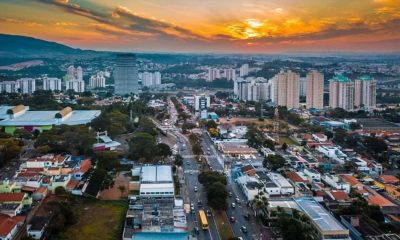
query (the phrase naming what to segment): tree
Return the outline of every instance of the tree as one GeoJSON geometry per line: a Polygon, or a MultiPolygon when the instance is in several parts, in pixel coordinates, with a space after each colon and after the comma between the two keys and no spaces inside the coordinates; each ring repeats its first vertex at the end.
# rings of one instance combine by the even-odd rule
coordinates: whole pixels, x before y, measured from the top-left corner
{"type": "Polygon", "coordinates": [[[206,187],[211,185],[212,183],[219,182],[223,184],[224,185],[228,184],[227,183],[226,177],[218,172],[214,171],[207,171],[200,173],[198,176],[198,180],[202,185],[206,187]]]}
{"type": "Polygon", "coordinates": [[[258,128],[254,125],[249,125],[247,133],[248,145],[255,148],[262,146],[265,141],[265,139],[263,135],[258,128]]]}
{"type": "Polygon", "coordinates": [[[286,161],[285,158],[280,155],[269,155],[264,159],[263,163],[264,167],[267,167],[275,171],[280,168],[284,167],[286,165],[286,161]]]}
{"type": "Polygon", "coordinates": [[[59,187],[56,187],[54,191],[55,195],[59,196],[66,195],[67,193],[66,189],[62,186],[57,186],[59,187]]]}
{"type": "Polygon", "coordinates": [[[96,162],[98,168],[105,169],[103,170],[109,171],[113,170],[119,167],[120,165],[119,158],[119,154],[113,151],[102,151],[104,152],[99,152],[95,154],[92,160],[92,161],[96,162]]]}
{"type": "Polygon", "coordinates": [[[206,128],[208,129],[213,128],[217,128],[217,123],[213,120],[208,120],[205,124],[206,128]]]}
{"type": "Polygon", "coordinates": [[[284,151],[286,151],[288,147],[288,146],[285,141],[282,145],[281,149],[284,151]]]}
{"type": "Polygon", "coordinates": [[[211,137],[217,137],[218,136],[218,132],[216,128],[209,128],[208,130],[211,137]]]}
{"type": "Polygon", "coordinates": [[[183,158],[180,154],[176,154],[175,157],[175,165],[178,166],[182,166],[183,164],[183,158]]]}
{"type": "Polygon", "coordinates": [[[375,137],[365,137],[364,139],[364,143],[368,151],[376,153],[381,153],[385,151],[387,151],[388,147],[386,143],[382,140],[375,137]]]}
{"type": "Polygon", "coordinates": [[[158,145],[157,143],[158,152],[157,150],[157,155],[161,157],[163,159],[167,157],[172,155],[172,152],[169,146],[170,145],[168,145],[164,143],[159,143],[158,145]]]}
{"type": "Polygon", "coordinates": [[[122,198],[123,192],[124,194],[126,190],[126,186],[124,185],[119,185],[118,189],[120,190],[121,196],[122,198]]]}
{"type": "Polygon", "coordinates": [[[149,163],[153,161],[155,156],[158,151],[155,138],[154,136],[146,132],[138,132],[131,140],[129,144],[129,150],[130,156],[134,159],[138,160],[143,163],[149,163]]]}
{"type": "Polygon", "coordinates": [[[227,201],[228,193],[226,189],[226,186],[220,182],[215,182],[205,188],[207,189],[207,197],[208,205],[214,209],[219,210],[225,210],[227,207],[227,201]]]}

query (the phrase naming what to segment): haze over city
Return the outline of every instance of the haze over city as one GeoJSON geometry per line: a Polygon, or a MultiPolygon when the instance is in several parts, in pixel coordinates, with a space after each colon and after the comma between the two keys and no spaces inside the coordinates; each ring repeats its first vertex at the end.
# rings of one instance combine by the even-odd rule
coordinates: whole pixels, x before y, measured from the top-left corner
{"type": "Polygon", "coordinates": [[[328,0],[324,1],[314,0],[303,1],[291,0],[280,1],[274,0],[251,0],[247,1],[233,0],[202,0],[172,1],[149,0],[126,1],[120,0],[109,1],[77,0],[6,0],[0,2],[1,13],[0,20],[1,33],[29,36],[62,43],[67,45],[86,49],[128,51],[199,52],[264,53],[311,52],[378,52],[389,53],[398,52],[400,45],[400,1],[394,0],[328,0]]]}

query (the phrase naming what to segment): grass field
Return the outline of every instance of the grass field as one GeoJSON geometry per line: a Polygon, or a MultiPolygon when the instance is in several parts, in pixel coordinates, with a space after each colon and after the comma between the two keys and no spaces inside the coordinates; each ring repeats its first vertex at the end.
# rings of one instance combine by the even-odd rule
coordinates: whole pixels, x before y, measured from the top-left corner
{"type": "Polygon", "coordinates": [[[213,215],[217,226],[217,229],[221,239],[223,240],[227,240],[233,238],[234,236],[233,232],[226,214],[224,211],[213,211],[213,215]]]}
{"type": "Polygon", "coordinates": [[[288,145],[298,145],[297,143],[288,137],[279,137],[279,139],[281,143],[281,144],[286,143],[288,145]]]}
{"type": "Polygon", "coordinates": [[[74,206],[74,212],[78,214],[78,221],[76,224],[69,227],[62,233],[59,239],[68,240],[108,240],[121,239],[123,225],[127,208],[127,203],[123,201],[86,201],[74,206]]]}

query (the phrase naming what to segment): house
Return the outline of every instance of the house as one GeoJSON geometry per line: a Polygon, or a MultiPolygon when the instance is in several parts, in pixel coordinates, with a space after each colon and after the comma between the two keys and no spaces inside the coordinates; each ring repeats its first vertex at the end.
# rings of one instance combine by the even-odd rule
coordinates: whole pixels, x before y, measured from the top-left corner
{"type": "Polygon", "coordinates": [[[347,205],[347,206],[351,204],[352,200],[345,191],[341,190],[332,190],[328,191],[324,191],[326,192],[326,196],[327,204],[330,208],[339,206],[343,206],[347,205]]]}
{"type": "Polygon", "coordinates": [[[0,203],[0,212],[1,214],[5,214],[11,217],[15,216],[21,213],[23,206],[22,202],[20,203],[0,203]]]}
{"type": "Polygon", "coordinates": [[[244,174],[248,175],[249,176],[255,176],[256,172],[256,169],[253,167],[255,166],[253,166],[249,164],[249,165],[244,166],[241,168],[241,172],[244,174]]]}
{"type": "Polygon", "coordinates": [[[295,172],[290,171],[286,172],[287,179],[288,178],[294,183],[302,183],[306,184],[310,182],[301,172],[298,173],[296,172],[295,172]]]}
{"type": "Polygon", "coordinates": [[[344,164],[347,159],[347,155],[342,152],[339,148],[340,147],[322,146],[318,146],[316,149],[316,151],[321,153],[323,154],[327,157],[341,164],[344,164]]]}
{"type": "Polygon", "coordinates": [[[315,133],[317,134],[312,134],[312,138],[317,141],[321,143],[326,142],[328,139],[326,135],[321,133],[315,133]]]}
{"type": "Polygon", "coordinates": [[[322,177],[322,179],[325,183],[329,185],[334,189],[339,190],[343,190],[347,193],[350,193],[350,184],[346,182],[342,182],[339,176],[327,174],[324,174],[322,177]]]}
{"type": "Polygon", "coordinates": [[[73,173],[73,178],[79,180],[81,180],[84,175],[84,174],[88,172],[92,165],[91,160],[89,159],[84,159],[86,160],[82,160],[76,168],[74,168],[73,173]]]}
{"type": "Polygon", "coordinates": [[[304,173],[308,178],[311,181],[320,181],[321,179],[321,175],[317,170],[313,169],[306,168],[305,170],[304,168],[304,173]]]}
{"type": "Polygon", "coordinates": [[[265,184],[265,191],[270,195],[292,195],[296,192],[292,184],[285,178],[281,175],[280,174],[271,172],[267,174],[267,178],[265,184]]]}
{"type": "Polygon", "coordinates": [[[67,189],[67,185],[70,181],[71,179],[71,175],[56,175],[58,176],[54,176],[51,178],[51,182],[49,186],[48,187],[51,192],[54,193],[56,188],[58,187],[62,187],[66,190],[67,189]]]}
{"type": "Polygon", "coordinates": [[[0,182],[0,193],[5,193],[20,192],[21,188],[21,186],[18,186],[16,183],[16,182],[8,180],[3,180],[1,181],[0,182]]]}
{"type": "Polygon", "coordinates": [[[399,179],[395,176],[391,175],[382,175],[378,178],[380,179],[382,183],[386,184],[390,184],[397,185],[399,183],[399,179]]]}
{"type": "Polygon", "coordinates": [[[47,187],[43,186],[39,187],[32,195],[32,199],[36,201],[42,200],[48,195],[48,191],[47,187]]]}
{"type": "Polygon", "coordinates": [[[69,155],[60,155],[48,154],[40,157],[29,159],[26,161],[26,165],[21,165],[22,168],[29,168],[27,169],[34,168],[44,168],[57,167],[61,167],[65,164],[64,163],[71,160],[71,156],[69,155]]]}
{"type": "Polygon", "coordinates": [[[0,240],[13,240],[16,235],[21,228],[21,227],[24,223],[26,218],[25,216],[15,216],[11,217],[7,215],[3,214],[0,214],[0,240]]]}
{"type": "Polygon", "coordinates": [[[27,225],[27,236],[32,238],[35,239],[39,240],[43,239],[44,234],[47,226],[49,224],[50,218],[50,217],[37,216],[33,216],[29,223],[27,225]]]}
{"type": "Polygon", "coordinates": [[[260,191],[258,188],[260,184],[260,182],[257,178],[253,176],[244,175],[237,178],[236,181],[246,198],[247,201],[253,201],[255,197],[258,193],[260,191]]]}
{"type": "Polygon", "coordinates": [[[349,183],[350,187],[356,189],[363,189],[364,185],[364,184],[359,181],[355,177],[351,175],[344,174],[339,176],[342,178],[342,181],[349,183]]]}
{"type": "Polygon", "coordinates": [[[20,193],[0,193],[0,204],[17,204],[30,205],[32,204],[32,200],[26,193],[22,193],[22,192],[20,193]]]}

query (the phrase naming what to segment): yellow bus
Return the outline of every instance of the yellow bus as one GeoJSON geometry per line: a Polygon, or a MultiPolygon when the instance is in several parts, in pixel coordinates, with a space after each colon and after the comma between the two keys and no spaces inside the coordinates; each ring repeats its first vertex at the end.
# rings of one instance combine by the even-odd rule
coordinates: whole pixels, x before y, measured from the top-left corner
{"type": "Polygon", "coordinates": [[[199,210],[199,215],[202,229],[205,230],[207,230],[209,228],[208,223],[205,212],[203,211],[205,210],[199,210]]]}

